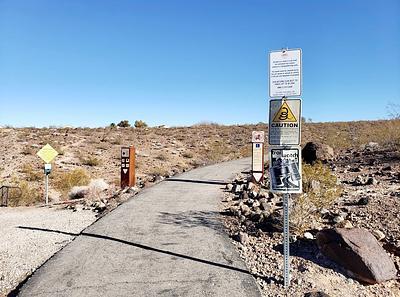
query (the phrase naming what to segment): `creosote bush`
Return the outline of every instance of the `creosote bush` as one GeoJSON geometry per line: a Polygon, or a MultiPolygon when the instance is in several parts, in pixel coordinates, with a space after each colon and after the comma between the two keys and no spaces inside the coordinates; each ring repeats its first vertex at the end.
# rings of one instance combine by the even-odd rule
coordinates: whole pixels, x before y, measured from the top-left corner
{"type": "Polygon", "coordinates": [[[75,169],[73,170],[68,172],[58,173],[57,174],[54,178],[54,185],[57,190],[65,197],[67,197],[71,189],[75,186],[84,186],[88,185],[90,181],[90,177],[88,173],[83,169],[75,169]]]}
{"type": "Polygon", "coordinates": [[[118,126],[124,128],[130,127],[131,126],[128,120],[124,120],[120,121],[117,125],[118,126]]]}
{"type": "Polygon", "coordinates": [[[342,187],[337,182],[337,178],[331,171],[329,167],[318,162],[313,165],[305,164],[303,166],[303,194],[293,197],[293,204],[291,214],[291,226],[295,232],[302,233],[306,230],[312,227],[313,222],[320,217],[320,210],[324,208],[328,209],[342,193],[342,187]]]}
{"type": "Polygon", "coordinates": [[[145,121],[140,120],[136,120],[134,124],[135,127],[138,128],[143,128],[148,127],[147,123],[143,122],[145,121]]]}

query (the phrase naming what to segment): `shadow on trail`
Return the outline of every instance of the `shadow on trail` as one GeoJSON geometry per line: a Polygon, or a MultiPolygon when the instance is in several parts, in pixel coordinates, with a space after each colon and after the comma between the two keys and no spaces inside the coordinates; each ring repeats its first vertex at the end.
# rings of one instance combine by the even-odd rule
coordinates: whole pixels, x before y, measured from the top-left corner
{"type": "Polygon", "coordinates": [[[171,178],[167,178],[169,179],[165,179],[165,181],[170,182],[181,182],[192,183],[207,184],[224,185],[228,184],[228,182],[221,180],[197,180],[187,179],[171,178]]]}
{"type": "Polygon", "coordinates": [[[162,224],[166,224],[177,225],[185,228],[206,227],[210,228],[214,230],[223,232],[223,230],[221,222],[218,218],[219,212],[211,211],[183,211],[177,213],[161,212],[159,216],[159,222],[162,224]]]}
{"type": "Polygon", "coordinates": [[[221,268],[231,270],[261,278],[267,280],[272,279],[269,277],[265,277],[253,274],[248,271],[247,270],[224,264],[214,262],[194,257],[173,252],[148,246],[141,244],[128,241],[103,235],[83,232],[79,233],[75,233],[49,229],[33,227],[21,226],[16,227],[22,229],[36,231],[47,232],[67,235],[72,236],[83,236],[107,240],[124,244],[150,251],[172,256],[178,257],[189,260],[221,268]]]}

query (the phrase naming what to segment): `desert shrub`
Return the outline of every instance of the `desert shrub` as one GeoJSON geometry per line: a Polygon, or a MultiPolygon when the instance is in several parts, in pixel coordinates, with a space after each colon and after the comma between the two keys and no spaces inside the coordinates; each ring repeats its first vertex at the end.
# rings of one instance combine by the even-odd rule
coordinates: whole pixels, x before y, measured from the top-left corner
{"type": "Polygon", "coordinates": [[[13,184],[21,189],[20,190],[16,189],[10,189],[8,203],[9,206],[29,206],[41,201],[44,201],[43,194],[40,188],[38,187],[33,186],[29,183],[26,181],[20,181],[13,184]]]}
{"type": "Polygon", "coordinates": [[[292,227],[296,233],[302,233],[306,230],[313,227],[312,226],[315,220],[319,219],[320,211],[323,208],[329,208],[341,194],[342,188],[337,182],[337,178],[326,165],[319,162],[313,165],[305,164],[303,166],[303,194],[296,196],[293,200],[292,210],[290,218],[292,227]]]}
{"type": "Polygon", "coordinates": [[[38,181],[44,179],[44,174],[42,170],[35,169],[31,164],[26,164],[25,162],[22,167],[22,173],[26,176],[26,180],[29,181],[38,181]]]}
{"type": "Polygon", "coordinates": [[[134,124],[135,127],[138,128],[143,128],[148,127],[147,123],[143,122],[145,121],[140,120],[136,120],[134,124]]]}
{"type": "Polygon", "coordinates": [[[156,156],[156,160],[157,159],[161,161],[166,161],[168,159],[166,154],[164,153],[160,153],[160,154],[156,156]]]}
{"type": "Polygon", "coordinates": [[[57,190],[64,196],[66,197],[70,191],[74,186],[85,186],[89,184],[90,180],[89,174],[83,169],[75,169],[73,170],[68,172],[56,173],[54,177],[54,185],[57,190]]]}
{"type": "Polygon", "coordinates": [[[184,158],[188,158],[189,159],[193,158],[193,153],[189,152],[190,151],[186,151],[182,153],[182,155],[184,158]]]}
{"type": "Polygon", "coordinates": [[[169,173],[169,171],[165,168],[157,166],[154,167],[149,170],[149,175],[158,176],[167,176],[169,173]]]}
{"type": "Polygon", "coordinates": [[[83,165],[90,166],[97,166],[101,163],[99,159],[93,156],[80,156],[80,160],[83,165]]]}
{"type": "Polygon", "coordinates": [[[36,153],[35,149],[30,146],[24,146],[24,148],[22,150],[22,154],[25,155],[35,155],[36,153]]]}
{"type": "Polygon", "coordinates": [[[130,127],[131,126],[128,120],[124,120],[120,121],[117,125],[118,126],[124,128],[130,127]]]}
{"type": "Polygon", "coordinates": [[[112,123],[108,126],[111,128],[116,128],[116,124],[114,123],[112,123]]]}

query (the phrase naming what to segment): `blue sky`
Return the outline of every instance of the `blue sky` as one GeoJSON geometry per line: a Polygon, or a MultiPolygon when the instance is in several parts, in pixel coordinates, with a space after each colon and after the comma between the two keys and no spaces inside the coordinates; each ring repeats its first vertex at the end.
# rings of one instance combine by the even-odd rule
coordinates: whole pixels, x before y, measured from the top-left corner
{"type": "Polygon", "coordinates": [[[387,103],[400,104],[400,1],[351,1],[347,0],[325,1],[318,0],[308,1],[126,1],[82,1],[0,0],[0,125],[27,126],[69,125],[78,126],[104,126],[127,118],[132,122],[139,118],[152,125],[189,125],[203,121],[231,124],[266,122],[268,113],[268,85],[267,62],[268,52],[285,47],[303,49],[303,116],[318,121],[342,121],[387,118],[387,103]]]}

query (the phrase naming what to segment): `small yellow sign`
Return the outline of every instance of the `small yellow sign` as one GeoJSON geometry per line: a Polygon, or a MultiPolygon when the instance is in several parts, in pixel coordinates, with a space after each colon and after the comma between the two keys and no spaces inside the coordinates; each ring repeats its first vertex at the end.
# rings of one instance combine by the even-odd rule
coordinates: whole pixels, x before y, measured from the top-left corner
{"type": "Polygon", "coordinates": [[[273,122],[297,122],[297,120],[286,101],[284,102],[283,103],[278,111],[275,115],[273,119],[273,122]]]}
{"type": "Polygon", "coordinates": [[[52,147],[48,144],[46,144],[43,148],[38,151],[37,154],[45,163],[50,163],[58,154],[58,152],[52,147]]]}

